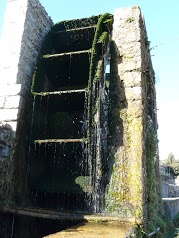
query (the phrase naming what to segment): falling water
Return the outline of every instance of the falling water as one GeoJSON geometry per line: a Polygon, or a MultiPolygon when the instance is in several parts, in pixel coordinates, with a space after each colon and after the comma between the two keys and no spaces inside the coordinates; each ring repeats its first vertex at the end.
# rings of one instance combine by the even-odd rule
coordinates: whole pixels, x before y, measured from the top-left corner
{"type": "Polygon", "coordinates": [[[11,238],[13,238],[14,232],[14,225],[15,215],[13,215],[12,225],[11,232],[11,238]]]}
{"type": "MultiPolygon", "coordinates": [[[[33,126],[34,116],[35,106],[36,96],[34,96],[33,101],[32,112],[30,129],[29,143],[28,154],[28,161],[30,158],[31,147],[32,135],[32,130],[33,126]]],[[[28,169],[29,169],[29,163],[28,165],[28,169]]],[[[28,172],[28,170],[26,171],[28,172]]]]}
{"type": "MultiPolygon", "coordinates": [[[[30,184],[31,180],[31,179],[29,175],[30,175],[30,165],[31,151],[32,141],[32,137],[33,125],[34,119],[35,105],[36,101],[36,97],[35,94],[33,100],[32,113],[31,118],[30,129],[29,144],[28,149],[28,153],[27,168],[27,180],[30,184]]],[[[30,195],[32,198],[32,191],[30,195]]]]}
{"type": "Polygon", "coordinates": [[[42,111],[42,96],[38,96],[40,97],[39,100],[40,100],[39,105],[39,109],[38,107],[39,110],[38,117],[37,121],[38,119],[38,130],[37,128],[39,136],[42,132],[41,127],[41,125],[42,121],[41,123],[42,111]]]}
{"type": "Polygon", "coordinates": [[[68,79],[68,83],[70,86],[71,74],[71,64],[72,58],[72,54],[69,55],[70,60],[69,65],[69,72],[68,79]]]}
{"type": "Polygon", "coordinates": [[[44,135],[46,139],[47,137],[47,123],[48,117],[49,103],[49,95],[47,95],[46,99],[47,97],[46,103],[46,107],[45,120],[45,124],[44,129],[45,131],[44,135]]]}
{"type": "MultiPolygon", "coordinates": [[[[32,189],[32,195],[31,193],[32,201],[34,206],[43,206],[47,208],[70,209],[80,210],[87,209],[92,209],[89,207],[93,206],[93,211],[97,213],[102,212],[103,206],[103,192],[102,181],[103,177],[102,162],[102,146],[101,142],[102,138],[101,119],[100,117],[102,108],[101,107],[101,93],[102,91],[100,83],[93,84],[93,89],[96,93],[96,97],[93,101],[93,105],[97,107],[95,118],[93,122],[95,126],[94,126],[92,135],[93,159],[92,161],[89,157],[89,152],[88,141],[80,142],[52,142],[47,138],[44,143],[34,143],[34,153],[36,158],[33,158],[33,163],[36,163],[37,168],[41,168],[44,174],[41,178],[42,187],[32,189]],[[59,183],[57,175],[51,171],[52,169],[59,170],[59,174],[66,169],[66,176],[64,172],[64,183],[66,183],[66,178],[67,180],[66,188],[63,192],[62,185],[57,184],[59,183]],[[82,181],[83,185],[76,183],[77,178],[82,181]],[[67,175],[71,176],[68,182],[67,175]],[[71,163],[75,163],[72,167],[71,163]],[[93,190],[91,185],[91,184],[93,184],[93,190]],[[48,163],[50,167],[47,167],[48,163]],[[91,194],[93,198],[90,198],[91,194]]],[[[36,113],[38,115],[37,126],[40,136],[40,130],[44,129],[42,135],[42,139],[48,135],[48,114],[49,96],[41,96],[39,99],[39,107],[36,113]],[[44,113],[44,105],[46,99],[45,116],[39,114],[44,113]],[[46,122],[41,124],[42,119],[46,122]],[[43,124],[45,128],[41,128],[43,124]]],[[[87,116],[88,94],[85,92],[84,103],[84,112],[82,116],[74,116],[77,114],[72,114],[74,117],[75,123],[78,128],[78,138],[85,138],[87,135],[87,116]]],[[[31,127],[31,134],[34,120],[35,97],[34,100],[31,127]]],[[[29,148],[29,155],[32,154],[29,148]]],[[[63,177],[59,177],[60,181],[63,177]]]]}

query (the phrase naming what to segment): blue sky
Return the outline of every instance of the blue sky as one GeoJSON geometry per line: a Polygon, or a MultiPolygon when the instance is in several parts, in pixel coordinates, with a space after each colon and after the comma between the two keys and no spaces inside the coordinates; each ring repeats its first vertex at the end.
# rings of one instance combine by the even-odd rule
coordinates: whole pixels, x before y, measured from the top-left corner
{"type": "MultiPolygon", "coordinates": [[[[138,4],[141,8],[145,18],[149,40],[151,41],[151,47],[155,47],[151,51],[153,64],[156,75],[157,102],[159,130],[158,129],[160,158],[165,159],[170,152],[174,153],[175,157],[179,159],[179,145],[178,141],[179,133],[179,86],[179,62],[178,58],[179,50],[179,16],[178,12],[179,6],[179,0],[173,0],[167,1],[161,0],[92,0],[88,1],[80,0],[40,0],[40,1],[47,11],[55,23],[59,21],[91,16],[107,12],[113,13],[116,8],[133,6],[138,4]]],[[[2,28],[5,9],[7,0],[0,0],[0,33],[2,28]]]]}

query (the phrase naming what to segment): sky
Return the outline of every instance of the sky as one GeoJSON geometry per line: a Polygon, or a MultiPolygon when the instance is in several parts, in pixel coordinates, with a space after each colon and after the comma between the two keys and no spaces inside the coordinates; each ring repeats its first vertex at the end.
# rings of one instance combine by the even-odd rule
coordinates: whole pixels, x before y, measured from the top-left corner
{"type": "MultiPolygon", "coordinates": [[[[174,154],[176,159],[179,159],[179,144],[178,140],[179,134],[179,76],[179,26],[179,13],[178,15],[179,4],[179,0],[98,0],[92,0],[88,1],[82,0],[39,0],[43,5],[54,22],[55,23],[60,21],[80,18],[105,13],[105,12],[114,13],[114,9],[123,7],[127,7],[136,5],[140,6],[145,19],[149,41],[150,41],[152,60],[156,76],[157,104],[157,111],[159,128],[158,131],[160,159],[166,159],[170,151],[174,154]]],[[[7,0],[0,0],[0,32],[2,31],[3,21],[7,0]]]]}

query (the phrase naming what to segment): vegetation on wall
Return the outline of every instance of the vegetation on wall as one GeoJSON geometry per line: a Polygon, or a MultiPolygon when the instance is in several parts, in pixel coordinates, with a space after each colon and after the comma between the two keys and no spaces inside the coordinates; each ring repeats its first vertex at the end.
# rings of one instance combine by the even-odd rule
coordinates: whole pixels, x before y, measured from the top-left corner
{"type": "Polygon", "coordinates": [[[115,59],[117,57],[116,52],[115,44],[112,40],[111,45],[111,72],[109,92],[109,111],[108,116],[109,120],[108,125],[109,129],[108,138],[108,157],[109,155],[108,161],[107,178],[106,199],[106,213],[121,216],[125,216],[129,212],[127,206],[126,208],[127,203],[125,204],[126,180],[125,179],[125,165],[123,162],[122,158],[118,158],[118,152],[117,154],[118,149],[122,144],[123,130],[122,126],[121,111],[122,108],[120,102],[119,97],[121,90],[118,76],[116,76],[117,67],[115,59]]]}
{"type": "Polygon", "coordinates": [[[146,143],[147,169],[147,219],[147,230],[150,232],[154,231],[158,227],[160,227],[161,231],[165,228],[165,222],[163,218],[163,210],[161,204],[161,198],[159,198],[158,193],[158,189],[156,182],[157,180],[155,172],[156,164],[158,159],[157,144],[157,135],[152,123],[150,119],[148,122],[147,134],[146,143]]]}
{"type": "Polygon", "coordinates": [[[147,83],[147,106],[146,111],[147,115],[146,128],[146,140],[145,144],[146,152],[146,176],[147,174],[146,204],[147,214],[145,228],[145,232],[150,233],[158,229],[158,232],[156,232],[156,237],[163,237],[167,238],[172,237],[173,229],[172,222],[171,225],[164,213],[162,200],[161,195],[159,167],[158,143],[157,132],[158,126],[155,111],[156,103],[155,105],[156,100],[155,95],[155,79],[153,69],[150,70],[152,71],[148,71],[146,75],[147,83]]]}
{"type": "Polygon", "coordinates": [[[100,15],[96,16],[92,16],[88,18],[77,19],[73,20],[62,21],[58,23],[57,23],[52,27],[52,31],[63,31],[70,30],[78,28],[87,27],[89,27],[93,25],[96,25],[100,16],[100,15]]]}
{"type": "Polygon", "coordinates": [[[92,117],[91,118],[92,112],[92,100],[93,94],[92,96],[93,90],[92,92],[93,88],[92,87],[93,81],[96,81],[100,79],[102,72],[102,68],[103,70],[102,64],[100,67],[101,62],[102,52],[99,51],[102,50],[101,45],[105,50],[106,45],[109,41],[109,33],[110,33],[112,29],[111,30],[113,20],[113,16],[111,14],[107,13],[100,17],[98,21],[92,46],[91,60],[90,65],[89,74],[88,93],[88,120],[89,118],[88,125],[88,130],[89,128],[88,134],[90,138],[91,133],[92,117]],[[106,32],[107,29],[109,29],[109,32],[106,32]]]}
{"type": "Polygon", "coordinates": [[[93,179],[92,183],[94,188],[93,195],[93,203],[98,203],[96,212],[102,211],[104,207],[104,176],[105,178],[104,171],[104,163],[105,165],[103,152],[104,146],[103,141],[100,141],[100,148],[96,149],[98,142],[96,139],[99,135],[100,131],[105,130],[103,122],[102,124],[103,116],[104,112],[103,111],[102,93],[100,89],[104,88],[104,61],[103,57],[106,52],[108,43],[110,45],[110,34],[112,29],[113,15],[106,13],[99,18],[97,25],[93,42],[92,47],[90,66],[89,72],[88,91],[88,107],[87,111],[88,119],[87,123],[88,127],[89,149],[90,147],[89,155],[89,159],[91,162],[91,171],[93,179]],[[99,199],[96,197],[100,197],[100,202],[99,199]]]}

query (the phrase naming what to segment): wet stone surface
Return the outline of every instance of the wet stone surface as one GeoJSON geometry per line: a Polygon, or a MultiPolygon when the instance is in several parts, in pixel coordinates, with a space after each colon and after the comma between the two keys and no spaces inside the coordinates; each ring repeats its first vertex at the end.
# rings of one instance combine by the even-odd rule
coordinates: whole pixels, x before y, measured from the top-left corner
{"type": "Polygon", "coordinates": [[[13,132],[11,128],[8,124],[4,125],[0,125],[0,159],[5,159],[9,157],[10,151],[13,146],[13,132]]]}
{"type": "Polygon", "coordinates": [[[78,225],[70,228],[64,231],[60,232],[44,237],[45,238],[61,238],[59,237],[67,238],[65,237],[71,238],[69,237],[78,238],[125,238],[130,237],[130,235],[134,232],[135,228],[128,224],[120,223],[82,223],[78,225]]]}

